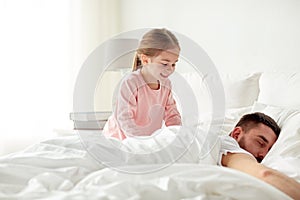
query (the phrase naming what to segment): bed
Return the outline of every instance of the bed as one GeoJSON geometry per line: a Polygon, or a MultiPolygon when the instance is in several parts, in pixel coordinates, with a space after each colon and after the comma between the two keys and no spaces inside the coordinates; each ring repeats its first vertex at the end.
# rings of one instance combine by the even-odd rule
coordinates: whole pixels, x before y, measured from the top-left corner
{"type": "MultiPolygon", "coordinates": [[[[74,135],[62,136],[35,144],[19,152],[0,157],[0,199],[173,199],[291,199],[286,195],[273,187],[255,178],[241,172],[227,168],[213,165],[207,160],[195,161],[203,151],[199,151],[199,146],[192,146],[175,162],[170,163],[169,160],[162,165],[164,157],[157,155],[157,159],[150,160],[146,158],[142,163],[135,159],[127,160],[123,163],[115,163],[111,157],[113,153],[101,139],[101,131],[74,131],[74,135]],[[107,155],[107,162],[99,162],[96,155],[107,155]],[[91,153],[93,148],[97,150],[98,154],[91,153]]],[[[274,118],[283,129],[278,140],[264,159],[263,164],[278,170],[300,182],[300,99],[298,93],[300,89],[300,74],[292,72],[264,72],[249,74],[244,76],[234,77],[230,75],[222,75],[226,100],[226,109],[224,121],[213,122],[218,124],[221,128],[218,134],[227,134],[243,114],[256,111],[264,112],[274,118]]],[[[146,146],[141,143],[137,143],[127,140],[124,144],[112,139],[109,144],[121,146],[128,151],[141,153],[166,145],[175,138],[178,127],[165,128],[154,140],[150,140],[146,146]]],[[[188,73],[188,80],[191,85],[197,85],[199,80],[188,73]]],[[[205,128],[206,120],[203,114],[201,123],[205,128]]],[[[208,157],[213,156],[214,151],[210,150],[208,157]]],[[[196,96],[201,96],[195,88],[196,96]]],[[[168,153],[172,154],[174,150],[171,149],[168,153]]],[[[201,105],[206,103],[201,101],[201,105]]]]}

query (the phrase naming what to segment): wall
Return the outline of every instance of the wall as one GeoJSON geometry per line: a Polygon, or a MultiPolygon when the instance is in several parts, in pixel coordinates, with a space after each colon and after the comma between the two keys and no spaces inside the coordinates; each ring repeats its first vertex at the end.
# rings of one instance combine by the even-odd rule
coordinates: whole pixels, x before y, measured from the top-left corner
{"type": "Polygon", "coordinates": [[[73,124],[69,118],[69,114],[73,108],[73,92],[77,74],[82,64],[91,51],[98,46],[101,42],[120,31],[118,0],[25,0],[0,0],[0,87],[1,95],[0,106],[1,114],[0,155],[21,150],[30,145],[39,141],[54,137],[60,132],[72,129],[73,124]]]}
{"type": "Polygon", "coordinates": [[[219,71],[230,72],[242,72],[284,70],[290,70],[294,71],[300,69],[300,28],[299,24],[300,16],[300,1],[296,0],[212,0],[189,0],[185,1],[177,0],[154,0],[150,1],[146,0],[132,0],[130,1],[121,1],[121,29],[122,31],[148,27],[165,27],[188,36],[200,45],[208,54],[215,64],[219,71]]]}
{"type": "Polygon", "coordinates": [[[33,0],[25,1],[20,0],[4,1],[0,0],[0,53],[1,57],[0,62],[0,89],[1,93],[0,108],[1,112],[0,119],[1,123],[0,146],[0,155],[20,150],[31,144],[47,138],[55,136],[54,129],[72,127],[72,123],[68,119],[68,113],[72,108],[72,97],[70,70],[70,1],[63,1],[55,0],[51,1],[41,0],[37,1],[33,0]]]}

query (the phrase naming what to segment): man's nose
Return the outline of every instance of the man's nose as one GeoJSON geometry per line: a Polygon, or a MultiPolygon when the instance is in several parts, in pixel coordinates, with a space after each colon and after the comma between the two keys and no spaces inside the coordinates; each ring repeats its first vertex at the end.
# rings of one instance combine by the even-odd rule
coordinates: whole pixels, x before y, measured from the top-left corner
{"type": "Polygon", "coordinates": [[[268,152],[268,149],[263,149],[258,153],[257,157],[261,160],[265,157],[268,152]]]}

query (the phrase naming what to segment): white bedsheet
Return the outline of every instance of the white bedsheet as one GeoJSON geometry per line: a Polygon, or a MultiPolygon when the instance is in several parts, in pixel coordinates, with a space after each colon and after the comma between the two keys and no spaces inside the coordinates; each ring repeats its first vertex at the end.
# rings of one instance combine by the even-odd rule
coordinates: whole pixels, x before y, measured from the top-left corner
{"type": "MultiPolygon", "coordinates": [[[[46,141],[32,146],[23,151],[0,158],[0,199],[109,199],[199,199],[290,199],[285,194],[269,185],[259,180],[238,171],[222,167],[209,165],[189,163],[191,164],[177,163],[153,173],[135,175],[119,172],[103,166],[97,162],[83,149],[78,136],[68,136],[46,141]]],[[[133,168],[143,168],[152,166],[136,165],[138,166],[124,166],[124,169],[133,168]]]]}

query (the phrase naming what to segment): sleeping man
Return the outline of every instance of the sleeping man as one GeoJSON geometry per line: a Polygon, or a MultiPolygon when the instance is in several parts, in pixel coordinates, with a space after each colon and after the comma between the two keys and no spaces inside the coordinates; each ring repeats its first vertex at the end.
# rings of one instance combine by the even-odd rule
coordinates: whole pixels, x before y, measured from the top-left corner
{"type": "MultiPolygon", "coordinates": [[[[176,159],[180,152],[186,149],[185,143],[180,143],[184,140],[171,140],[177,135],[181,135],[181,138],[188,138],[190,127],[181,131],[181,127],[170,127],[160,130],[162,134],[156,134],[157,138],[153,140],[149,140],[148,147],[146,144],[147,140],[140,140],[129,137],[122,141],[122,145],[133,147],[133,149],[142,150],[146,152],[157,146],[165,146],[155,142],[167,140],[174,141],[173,144],[168,146],[168,150],[156,152],[148,154],[124,154],[124,158],[120,159],[127,165],[144,164],[142,165],[170,162],[170,157],[172,161],[179,163],[193,163],[218,165],[238,170],[258,178],[282,191],[294,199],[300,199],[300,184],[292,178],[285,175],[260,163],[276,141],[280,133],[280,129],[276,122],[271,117],[259,112],[244,115],[233,129],[229,135],[219,136],[215,143],[209,151],[209,154],[205,152],[199,156],[199,152],[201,152],[203,137],[200,130],[184,155],[176,159]],[[179,130],[180,134],[173,134],[178,132],[171,130],[179,130]]],[[[110,149],[107,154],[112,155],[113,149],[110,149]]],[[[116,161],[119,161],[119,154],[116,154],[116,161]]]]}
{"type": "Polygon", "coordinates": [[[265,156],[277,139],[279,135],[280,129],[274,120],[268,116],[262,113],[254,113],[250,114],[247,114],[242,117],[230,134],[231,137],[227,136],[220,136],[221,144],[219,163],[223,166],[235,169],[246,173],[256,177],[272,185],[285,193],[294,199],[300,199],[300,183],[289,177],[277,171],[267,167],[259,163],[265,156]]]}

